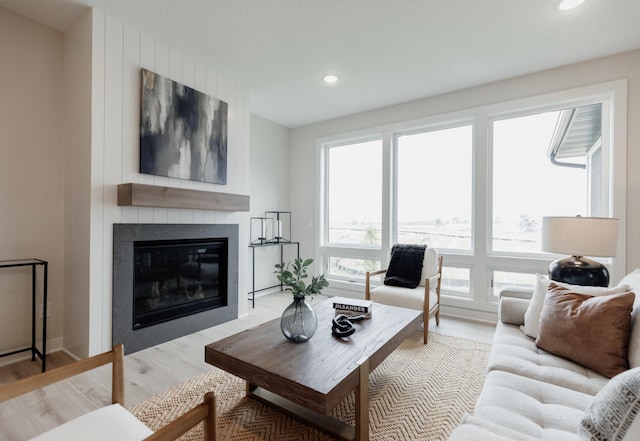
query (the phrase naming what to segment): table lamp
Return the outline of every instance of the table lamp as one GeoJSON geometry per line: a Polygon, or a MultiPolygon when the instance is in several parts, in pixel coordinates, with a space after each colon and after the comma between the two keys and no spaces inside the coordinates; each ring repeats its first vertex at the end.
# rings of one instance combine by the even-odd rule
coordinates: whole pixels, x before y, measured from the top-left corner
{"type": "Polygon", "coordinates": [[[609,273],[606,267],[600,263],[583,256],[587,255],[594,257],[615,257],[617,253],[618,223],[620,219],[597,217],[543,217],[542,230],[542,251],[551,253],[568,254],[572,256],[556,260],[549,265],[548,273],[551,280],[577,285],[607,287],[609,283],[609,273]]]}

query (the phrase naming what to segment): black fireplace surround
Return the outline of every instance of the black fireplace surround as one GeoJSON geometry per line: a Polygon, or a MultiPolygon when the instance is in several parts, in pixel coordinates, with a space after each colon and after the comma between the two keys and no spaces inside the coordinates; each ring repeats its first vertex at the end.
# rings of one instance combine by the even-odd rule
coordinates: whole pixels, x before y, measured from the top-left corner
{"type": "Polygon", "coordinates": [[[230,224],[114,224],[113,237],[114,254],[113,267],[113,343],[124,343],[125,353],[132,353],[148,347],[235,319],[238,313],[238,225],[230,224]]]}

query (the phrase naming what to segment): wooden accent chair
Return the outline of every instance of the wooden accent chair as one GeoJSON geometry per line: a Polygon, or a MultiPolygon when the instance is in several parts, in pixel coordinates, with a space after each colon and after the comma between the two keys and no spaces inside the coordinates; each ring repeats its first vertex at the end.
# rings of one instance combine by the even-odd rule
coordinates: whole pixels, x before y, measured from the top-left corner
{"type": "Polygon", "coordinates": [[[373,272],[366,272],[365,293],[365,299],[379,303],[423,311],[423,325],[424,329],[423,340],[425,345],[428,341],[428,320],[435,315],[437,325],[439,325],[441,280],[443,256],[439,256],[435,248],[427,247],[425,251],[420,285],[414,289],[394,286],[389,286],[382,284],[376,287],[372,287],[371,278],[385,274],[388,269],[383,269],[373,272]]]}
{"type": "Polygon", "coordinates": [[[155,433],[124,408],[124,349],[122,344],[113,347],[111,351],[87,358],[68,365],[0,386],[0,402],[5,401],[110,363],[112,364],[112,405],[103,407],[78,417],[46,432],[32,439],[40,441],[63,440],[67,441],[75,439],[108,440],[167,441],[176,439],[204,420],[204,441],[216,441],[216,404],[213,392],[206,393],[203,402],[164,427],[155,433]]]}

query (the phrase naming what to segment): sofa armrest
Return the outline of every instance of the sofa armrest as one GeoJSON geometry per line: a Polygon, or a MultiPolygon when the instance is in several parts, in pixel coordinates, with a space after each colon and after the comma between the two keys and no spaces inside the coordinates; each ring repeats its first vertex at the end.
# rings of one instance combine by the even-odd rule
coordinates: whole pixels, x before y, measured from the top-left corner
{"type": "Polygon", "coordinates": [[[499,296],[500,298],[505,297],[525,299],[531,300],[533,294],[533,290],[520,289],[516,288],[507,288],[500,291],[499,296]]]}
{"type": "Polygon", "coordinates": [[[514,288],[507,288],[500,291],[499,296],[499,312],[498,310],[499,319],[502,323],[515,325],[519,326],[524,324],[524,315],[527,309],[533,294],[533,290],[529,290],[514,288]]]}
{"type": "Polygon", "coordinates": [[[519,326],[524,324],[524,317],[530,302],[530,300],[516,297],[510,297],[506,296],[500,298],[499,309],[499,319],[502,323],[515,325],[519,326]]]}

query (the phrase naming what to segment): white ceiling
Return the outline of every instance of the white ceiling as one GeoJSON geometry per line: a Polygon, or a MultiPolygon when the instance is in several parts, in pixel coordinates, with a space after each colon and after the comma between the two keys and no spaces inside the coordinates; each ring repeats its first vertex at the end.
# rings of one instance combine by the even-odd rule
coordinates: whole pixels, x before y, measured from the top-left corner
{"type": "Polygon", "coordinates": [[[96,8],[248,85],[251,89],[251,112],[287,127],[293,127],[439,94],[589,59],[640,48],[640,0],[587,0],[581,8],[566,12],[556,11],[558,0],[0,0],[0,6],[63,31],[91,5],[96,8]],[[325,73],[335,73],[341,76],[339,83],[327,87],[321,80],[325,73]]]}

